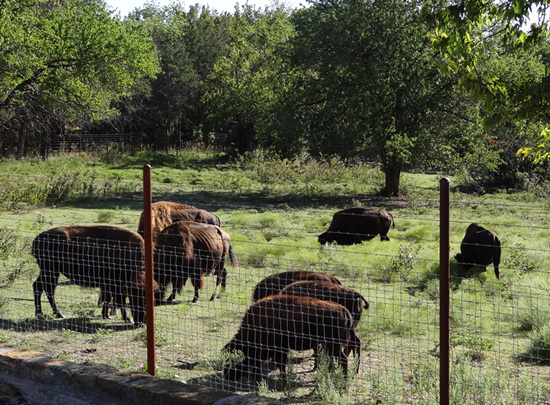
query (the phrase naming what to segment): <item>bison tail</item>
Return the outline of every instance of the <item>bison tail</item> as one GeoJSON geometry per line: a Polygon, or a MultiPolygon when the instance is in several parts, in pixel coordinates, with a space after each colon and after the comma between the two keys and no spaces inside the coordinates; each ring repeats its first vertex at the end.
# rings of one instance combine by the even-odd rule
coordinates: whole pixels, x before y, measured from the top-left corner
{"type": "Polygon", "coordinates": [[[392,228],[395,228],[395,224],[393,216],[389,211],[388,214],[389,214],[391,218],[392,228]]]}
{"type": "Polygon", "coordinates": [[[234,253],[231,245],[229,245],[229,249],[228,251],[230,260],[233,267],[238,267],[239,265],[238,259],[236,257],[234,253]]]}

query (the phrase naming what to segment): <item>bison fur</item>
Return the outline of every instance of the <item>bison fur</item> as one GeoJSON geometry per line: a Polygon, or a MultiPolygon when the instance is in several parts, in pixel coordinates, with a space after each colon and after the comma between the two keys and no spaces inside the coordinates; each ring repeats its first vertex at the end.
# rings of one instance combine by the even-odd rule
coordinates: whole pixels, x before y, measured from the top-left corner
{"type": "Polygon", "coordinates": [[[273,295],[278,294],[287,286],[297,281],[309,280],[310,281],[319,281],[341,285],[342,283],[336,277],[323,273],[311,271],[290,271],[286,272],[276,273],[266,277],[256,284],[253,294],[253,301],[273,295]]]}
{"type": "MultiPolygon", "coordinates": [[[[152,228],[153,242],[155,242],[158,235],[164,228],[175,222],[182,221],[190,221],[220,226],[221,224],[219,217],[203,209],[190,205],[167,201],[159,201],[152,204],[152,228]]],[[[142,212],[138,226],[138,233],[143,234],[145,223],[145,216],[142,212]]]]}
{"type": "Polygon", "coordinates": [[[354,207],[342,210],[335,213],[328,230],[318,236],[318,241],[322,244],[335,242],[340,245],[346,245],[359,244],[366,240],[370,240],[379,234],[381,241],[389,241],[388,233],[390,228],[395,226],[392,214],[383,210],[372,210],[354,207]]]}
{"type": "Polygon", "coordinates": [[[486,267],[492,263],[494,267],[495,277],[500,278],[499,268],[501,256],[501,243],[495,232],[486,229],[476,223],[471,223],[466,230],[466,232],[461,244],[460,253],[455,254],[455,258],[466,271],[474,266],[479,266],[486,267]]]}
{"type": "Polygon", "coordinates": [[[218,226],[188,221],[178,221],[164,228],[158,236],[154,251],[155,271],[155,277],[160,286],[161,300],[168,284],[172,283],[172,292],[168,299],[169,303],[174,300],[176,293],[180,293],[187,280],[190,279],[195,291],[193,302],[199,301],[200,297],[199,291],[204,287],[203,275],[217,274],[216,289],[210,300],[219,298],[218,288],[224,290],[226,286],[227,272],[225,266],[227,257],[233,266],[238,266],[238,262],[233,252],[229,235],[218,226]]]}
{"type": "MultiPolygon", "coordinates": [[[[250,373],[257,378],[261,373],[262,362],[272,361],[280,371],[282,379],[285,378],[289,350],[303,351],[316,348],[322,344],[328,356],[336,360],[347,376],[348,370],[348,358],[344,352],[344,347],[351,347],[359,356],[361,342],[354,329],[352,315],[345,307],[334,302],[305,297],[286,295],[274,295],[257,301],[249,307],[235,336],[223,349],[228,352],[239,351],[244,355],[243,361],[235,365],[227,365],[222,372],[225,379],[238,380],[243,373],[250,373]]],[[[358,372],[359,362],[355,371],[358,372]]]]}
{"type": "Polygon", "coordinates": [[[32,252],[40,268],[39,275],[33,284],[35,311],[36,316],[42,315],[41,294],[45,292],[55,316],[60,319],[64,317],[58,308],[55,298],[55,293],[60,273],[76,284],[85,287],[99,287],[105,300],[114,300],[116,306],[124,308],[128,297],[135,324],[145,323],[145,293],[143,263],[143,239],[138,233],[121,227],[109,226],[70,226],[53,228],[38,235],[33,241],[32,252]]]}
{"type": "Polygon", "coordinates": [[[361,319],[363,310],[368,309],[369,304],[362,294],[349,287],[324,281],[313,281],[307,280],[305,281],[298,281],[289,285],[282,290],[281,294],[301,296],[307,296],[323,300],[333,301],[347,308],[353,316],[355,328],[361,319]]]}

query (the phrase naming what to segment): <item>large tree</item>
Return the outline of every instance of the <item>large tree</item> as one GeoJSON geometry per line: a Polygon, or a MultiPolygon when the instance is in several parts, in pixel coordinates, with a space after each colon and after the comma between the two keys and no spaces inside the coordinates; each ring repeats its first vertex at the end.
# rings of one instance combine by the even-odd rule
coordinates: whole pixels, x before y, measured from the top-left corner
{"type": "MultiPolygon", "coordinates": [[[[509,0],[495,1],[461,0],[454,2],[440,0],[436,7],[426,6],[425,10],[437,25],[430,35],[436,50],[440,51],[446,58],[446,64],[442,66],[442,71],[461,75],[460,84],[483,102],[489,117],[487,124],[494,125],[504,121],[518,121],[525,120],[543,122],[546,126],[550,120],[550,50],[548,42],[548,12],[550,5],[547,1],[529,0],[525,1],[509,0]],[[492,63],[492,69],[486,68],[487,55],[498,60],[508,59],[508,63],[492,63]],[[511,64],[521,67],[511,75],[511,64]]],[[[540,137],[521,151],[528,155],[534,145],[535,159],[546,160],[550,155],[549,131],[545,130],[540,133],[540,137]]]]}
{"type": "Polygon", "coordinates": [[[152,5],[148,5],[131,13],[128,19],[142,22],[147,28],[157,47],[162,71],[151,83],[151,91],[145,101],[141,96],[130,100],[128,104],[134,110],[134,114],[126,114],[128,124],[150,134],[155,144],[165,146],[176,145],[181,141],[193,141],[200,140],[201,132],[206,115],[205,109],[201,100],[207,89],[209,76],[225,45],[225,31],[224,26],[229,16],[224,14],[220,15],[214,10],[196,5],[185,11],[181,4],[175,3],[162,8],[152,5]]]}
{"type": "Polygon", "coordinates": [[[292,64],[303,73],[289,97],[298,125],[294,133],[306,140],[309,152],[315,156],[339,155],[345,158],[360,157],[380,162],[386,178],[383,194],[396,196],[399,192],[400,173],[408,165],[427,163],[431,158],[437,166],[454,149],[466,146],[465,137],[469,139],[478,128],[475,124],[477,111],[474,104],[455,93],[453,77],[445,78],[438,74],[437,57],[430,45],[427,35],[429,28],[425,23],[421,11],[421,2],[408,0],[316,0],[311,7],[294,12],[293,21],[297,33],[293,42],[292,64]]]}
{"type": "Polygon", "coordinates": [[[19,139],[19,154],[22,154],[27,134],[47,134],[56,129],[62,132],[68,126],[78,126],[88,122],[116,115],[110,104],[128,94],[132,86],[142,77],[153,75],[159,70],[155,47],[140,23],[124,22],[111,17],[103,1],[69,0],[3,0],[0,5],[0,124],[4,133],[16,133],[19,139]]]}
{"type": "Polygon", "coordinates": [[[208,91],[203,99],[209,110],[209,129],[213,131],[228,131],[232,141],[239,152],[245,152],[259,146],[264,146],[273,135],[273,112],[290,81],[284,70],[286,63],[280,50],[294,33],[290,20],[290,11],[283,6],[275,4],[273,8],[260,9],[247,5],[238,8],[228,21],[225,31],[227,42],[226,52],[219,58],[210,77],[208,91]]]}

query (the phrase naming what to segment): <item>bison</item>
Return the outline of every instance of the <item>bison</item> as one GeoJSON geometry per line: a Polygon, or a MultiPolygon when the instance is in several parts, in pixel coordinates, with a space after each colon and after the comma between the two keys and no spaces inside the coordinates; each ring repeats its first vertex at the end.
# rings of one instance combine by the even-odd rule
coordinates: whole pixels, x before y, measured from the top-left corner
{"type": "Polygon", "coordinates": [[[216,290],[211,297],[211,301],[219,297],[217,293],[220,285],[223,290],[226,286],[227,271],[224,265],[228,256],[233,266],[238,266],[237,260],[233,252],[229,235],[218,226],[188,221],[178,221],[164,228],[158,236],[154,252],[155,270],[155,277],[160,287],[161,299],[167,285],[172,282],[172,292],[167,301],[171,302],[175,297],[176,293],[180,292],[189,277],[195,290],[193,302],[197,302],[200,298],[199,290],[203,288],[203,275],[209,275],[213,273],[217,275],[216,290]]]}
{"type": "MultiPolygon", "coordinates": [[[[121,227],[109,226],[71,226],[54,228],[37,235],[32,244],[32,253],[40,267],[40,273],[33,285],[36,316],[42,315],[41,297],[44,290],[54,313],[57,318],[65,317],[59,310],[55,300],[55,293],[60,273],[76,284],[85,287],[99,287],[105,300],[114,300],[116,306],[125,307],[126,296],[129,298],[131,311],[136,324],[145,323],[145,293],[143,263],[143,239],[138,233],[121,227]]],[[[103,315],[107,308],[104,306],[103,315]]]]}
{"type": "Polygon", "coordinates": [[[334,242],[340,245],[349,245],[362,243],[363,240],[370,240],[379,234],[381,241],[389,241],[390,239],[387,235],[390,228],[395,226],[392,214],[383,210],[370,210],[362,208],[348,208],[335,213],[328,230],[318,236],[318,241],[322,244],[334,242]]]}
{"type": "MultiPolygon", "coordinates": [[[[152,228],[153,242],[155,242],[158,235],[164,228],[178,221],[191,221],[219,226],[221,225],[220,219],[215,215],[205,210],[197,208],[195,206],[166,201],[159,201],[152,204],[152,228]]],[[[138,226],[138,232],[143,235],[144,227],[144,214],[142,212],[138,226]]]]}
{"type": "Polygon", "coordinates": [[[481,266],[485,267],[493,263],[495,275],[500,278],[499,266],[501,255],[501,244],[499,239],[495,232],[486,229],[476,223],[471,223],[466,230],[466,233],[462,241],[460,249],[460,253],[455,254],[455,258],[466,271],[473,266],[481,266]]]}
{"type": "Polygon", "coordinates": [[[287,272],[277,273],[268,276],[259,282],[256,286],[253,293],[253,301],[273,295],[278,294],[287,286],[297,281],[307,280],[314,281],[321,281],[341,285],[341,282],[335,277],[323,273],[311,271],[289,271],[287,272]]]}
{"type": "Polygon", "coordinates": [[[289,285],[282,290],[281,294],[301,296],[307,296],[319,299],[332,301],[344,306],[349,310],[353,317],[354,321],[354,327],[357,327],[362,315],[362,311],[369,308],[369,304],[363,295],[351,288],[330,282],[315,280],[307,280],[305,281],[298,281],[289,285]]]}
{"type": "MultiPolygon", "coordinates": [[[[353,317],[345,307],[332,301],[321,300],[310,297],[303,297],[279,294],[264,298],[252,304],[247,311],[238,331],[231,341],[225,345],[223,350],[228,352],[239,351],[243,353],[245,360],[235,365],[227,365],[222,372],[225,379],[238,380],[244,372],[250,372],[257,377],[260,373],[261,363],[272,360],[280,371],[283,380],[285,376],[289,350],[303,351],[316,348],[321,344],[329,356],[336,359],[347,376],[348,370],[348,358],[342,349],[349,346],[360,356],[361,342],[353,326],[353,317]]],[[[358,361],[356,372],[360,366],[358,361]]]]}
{"type": "MultiPolygon", "coordinates": [[[[323,300],[333,301],[347,308],[350,312],[354,321],[353,325],[355,329],[361,319],[363,310],[368,309],[369,304],[362,294],[348,287],[330,282],[315,280],[307,280],[305,281],[298,281],[291,284],[284,288],[280,293],[284,295],[307,296],[323,300]]],[[[317,368],[317,362],[318,352],[323,349],[320,347],[314,350],[315,356],[315,365],[317,368]]],[[[346,348],[345,355],[349,355],[351,348],[346,348]]]]}

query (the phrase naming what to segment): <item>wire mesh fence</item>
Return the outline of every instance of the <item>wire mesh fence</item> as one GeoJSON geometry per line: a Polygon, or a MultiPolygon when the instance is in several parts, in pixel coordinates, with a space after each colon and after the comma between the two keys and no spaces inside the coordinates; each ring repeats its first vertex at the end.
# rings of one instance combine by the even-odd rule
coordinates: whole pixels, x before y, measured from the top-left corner
{"type": "MultiPolygon", "coordinates": [[[[251,391],[280,398],[287,403],[439,404],[439,334],[439,221],[437,200],[411,200],[379,206],[392,213],[395,226],[388,230],[389,241],[380,240],[380,235],[357,244],[319,243],[319,235],[327,230],[337,209],[330,207],[291,207],[278,205],[205,203],[190,220],[204,219],[207,212],[215,214],[230,240],[213,225],[193,225],[166,231],[155,249],[156,298],[155,315],[155,343],[158,376],[240,392],[251,391]],[[280,297],[267,304],[254,300],[254,289],[266,277],[285,272],[308,272],[328,274],[364,298],[368,305],[344,310],[312,301],[282,302],[280,297]],[[226,286],[222,288],[223,269],[227,270],[226,286]],[[348,375],[337,365],[348,364],[348,375]],[[230,261],[229,244],[236,260],[230,261]],[[358,350],[353,334],[361,343],[358,350]]],[[[498,234],[502,248],[499,279],[492,266],[467,268],[451,258],[450,307],[450,403],[546,404],[550,395],[550,293],[547,207],[542,204],[508,204],[463,200],[451,202],[450,257],[459,252],[467,227],[482,218],[482,225],[498,234]]],[[[0,237],[0,339],[72,360],[107,363],[123,369],[146,370],[147,337],[145,329],[124,321],[121,309],[124,301],[134,321],[140,304],[131,304],[128,296],[139,295],[141,264],[116,259],[124,249],[105,247],[112,224],[98,223],[99,235],[83,236],[61,243],[43,244],[33,252],[33,240],[47,230],[101,221],[106,204],[99,207],[6,211],[0,237]],[[46,298],[42,297],[42,316],[36,316],[35,293],[40,271],[61,271],[54,295],[63,318],[57,317],[46,298]],[[70,276],[74,262],[87,269],[87,273],[107,268],[101,283],[70,276]],[[106,320],[106,306],[120,308],[106,320]],[[75,242],[80,247],[68,252],[67,245],[75,242]],[[40,265],[36,257],[49,259],[40,265]]],[[[119,201],[117,206],[130,208],[116,210],[110,219],[134,235],[139,228],[141,210],[139,201],[119,201]]],[[[141,252],[139,244],[127,252],[141,252]]],[[[51,273],[47,283],[55,284],[51,273]]],[[[44,283],[45,294],[52,290],[44,283]]]]}

